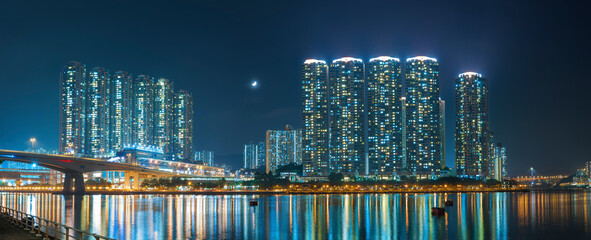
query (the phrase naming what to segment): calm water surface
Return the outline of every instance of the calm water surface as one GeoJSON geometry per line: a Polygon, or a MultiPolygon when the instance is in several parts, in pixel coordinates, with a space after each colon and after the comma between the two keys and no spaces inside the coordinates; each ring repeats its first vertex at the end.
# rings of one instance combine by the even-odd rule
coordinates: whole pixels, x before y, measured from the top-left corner
{"type": "Polygon", "coordinates": [[[450,194],[378,194],[318,195],[239,196],[166,195],[97,195],[77,197],[66,197],[59,195],[23,193],[0,193],[0,204],[84,230],[118,239],[324,239],[560,239],[591,239],[591,191],[581,192],[486,193],[450,194]],[[447,207],[447,215],[431,216],[430,207],[442,206],[445,199],[453,199],[454,207],[447,207]],[[251,200],[259,201],[259,206],[254,207],[248,206],[251,200]]]}

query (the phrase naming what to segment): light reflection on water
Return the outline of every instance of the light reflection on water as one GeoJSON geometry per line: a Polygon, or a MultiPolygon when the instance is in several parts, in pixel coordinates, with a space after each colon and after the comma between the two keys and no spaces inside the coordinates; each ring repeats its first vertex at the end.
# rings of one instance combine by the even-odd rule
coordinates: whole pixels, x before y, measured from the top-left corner
{"type": "Polygon", "coordinates": [[[23,193],[0,193],[0,204],[77,228],[119,239],[344,239],[504,239],[557,238],[574,237],[591,238],[591,192],[520,193],[415,194],[286,195],[263,196],[143,195],[95,195],[79,197],[66,197],[59,195],[23,193]],[[455,206],[446,208],[447,214],[433,217],[430,210],[432,206],[443,206],[444,199],[452,199],[455,206]],[[254,207],[248,206],[251,200],[259,201],[259,206],[254,207]]]}

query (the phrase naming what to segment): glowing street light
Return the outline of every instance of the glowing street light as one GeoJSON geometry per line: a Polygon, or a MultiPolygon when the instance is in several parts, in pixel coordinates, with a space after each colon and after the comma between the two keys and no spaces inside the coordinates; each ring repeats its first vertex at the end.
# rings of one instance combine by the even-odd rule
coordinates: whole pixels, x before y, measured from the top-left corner
{"type": "Polygon", "coordinates": [[[31,146],[31,150],[34,151],[34,145],[36,141],[36,138],[30,138],[31,146]]]}

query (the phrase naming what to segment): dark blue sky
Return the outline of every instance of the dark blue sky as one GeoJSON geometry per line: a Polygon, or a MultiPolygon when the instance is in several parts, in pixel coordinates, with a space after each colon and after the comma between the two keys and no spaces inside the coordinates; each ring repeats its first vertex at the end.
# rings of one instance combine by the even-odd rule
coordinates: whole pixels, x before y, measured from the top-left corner
{"type": "Polygon", "coordinates": [[[381,55],[405,58],[420,55],[436,57],[440,62],[441,97],[447,101],[447,159],[449,167],[454,165],[454,101],[453,82],[458,73],[475,70],[489,78],[490,125],[496,136],[508,148],[510,175],[524,175],[532,164],[540,174],[570,173],[590,160],[591,132],[589,99],[591,53],[588,40],[590,1],[570,2],[564,1],[519,3],[515,1],[458,2],[442,1],[235,1],[175,1],[122,3],[91,1],[23,3],[14,1],[0,4],[0,149],[25,149],[30,137],[36,137],[41,147],[54,148],[58,147],[58,118],[59,72],[62,65],[73,59],[89,65],[172,79],[176,89],[186,89],[194,93],[196,149],[213,149],[217,159],[240,167],[242,144],[264,139],[265,130],[280,128],[287,123],[301,128],[301,64],[307,58],[332,59],[345,56],[367,59],[381,55]],[[257,90],[249,89],[249,83],[256,79],[261,84],[257,90]]]}

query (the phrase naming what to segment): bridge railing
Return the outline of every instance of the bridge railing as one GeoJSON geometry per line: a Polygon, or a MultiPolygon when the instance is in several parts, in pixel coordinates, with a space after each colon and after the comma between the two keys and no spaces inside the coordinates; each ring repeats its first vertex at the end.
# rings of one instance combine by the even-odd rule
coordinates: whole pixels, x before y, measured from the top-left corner
{"type": "Polygon", "coordinates": [[[0,205],[0,212],[1,216],[7,218],[11,223],[35,234],[39,237],[43,237],[45,239],[54,239],[77,240],[89,239],[100,240],[114,240],[114,239],[99,235],[73,228],[53,221],[42,218],[9,208],[0,205]]]}

